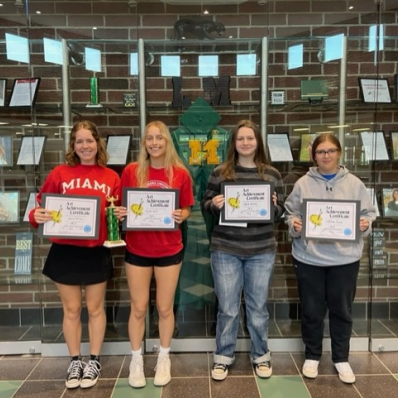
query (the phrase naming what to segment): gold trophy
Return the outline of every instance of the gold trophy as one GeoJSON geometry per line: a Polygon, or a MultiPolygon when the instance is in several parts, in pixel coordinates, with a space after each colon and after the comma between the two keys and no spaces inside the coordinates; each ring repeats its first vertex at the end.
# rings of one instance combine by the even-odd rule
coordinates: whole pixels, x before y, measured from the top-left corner
{"type": "Polygon", "coordinates": [[[111,204],[106,208],[107,215],[108,235],[108,240],[104,241],[104,246],[110,248],[114,247],[125,246],[126,244],[120,237],[119,227],[119,223],[116,216],[114,212],[115,207],[114,202],[119,199],[112,196],[105,199],[111,204]]]}

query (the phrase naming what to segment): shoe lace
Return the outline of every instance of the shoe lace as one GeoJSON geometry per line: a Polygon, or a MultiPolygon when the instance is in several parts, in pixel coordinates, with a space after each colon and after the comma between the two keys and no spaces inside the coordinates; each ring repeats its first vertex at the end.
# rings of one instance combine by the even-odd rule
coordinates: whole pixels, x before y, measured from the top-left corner
{"type": "Polygon", "coordinates": [[[83,374],[83,378],[93,379],[100,375],[101,366],[99,362],[95,360],[90,360],[84,369],[83,374]]]}
{"type": "Polygon", "coordinates": [[[213,368],[215,370],[220,370],[224,372],[227,368],[227,365],[226,364],[216,363],[213,368]]]}
{"type": "Polygon", "coordinates": [[[265,362],[258,363],[256,366],[261,369],[263,367],[265,367],[269,369],[271,368],[271,362],[269,361],[263,361],[265,362]]]}
{"type": "Polygon", "coordinates": [[[336,364],[339,371],[345,373],[353,373],[352,369],[349,363],[347,362],[343,362],[336,364]]]}
{"type": "Polygon", "coordinates": [[[143,362],[141,359],[133,358],[130,365],[130,372],[138,374],[142,372],[143,370],[143,362]]]}
{"type": "Polygon", "coordinates": [[[79,360],[72,360],[70,364],[67,373],[68,371],[68,379],[80,379],[82,371],[83,371],[85,365],[86,365],[83,361],[79,360]]]}
{"type": "Polygon", "coordinates": [[[167,370],[168,360],[168,356],[164,355],[158,357],[157,365],[155,367],[155,371],[165,371],[167,370]]]}

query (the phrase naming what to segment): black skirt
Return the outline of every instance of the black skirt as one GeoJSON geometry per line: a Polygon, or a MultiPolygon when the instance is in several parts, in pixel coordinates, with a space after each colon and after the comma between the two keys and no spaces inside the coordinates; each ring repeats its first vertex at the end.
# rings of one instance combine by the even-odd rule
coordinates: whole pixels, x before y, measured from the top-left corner
{"type": "Polygon", "coordinates": [[[55,282],[68,285],[87,285],[101,283],[107,281],[112,278],[113,272],[113,263],[110,249],[102,246],[94,247],[82,247],[70,245],[62,245],[53,243],[51,247],[43,269],[43,274],[55,282]]]}

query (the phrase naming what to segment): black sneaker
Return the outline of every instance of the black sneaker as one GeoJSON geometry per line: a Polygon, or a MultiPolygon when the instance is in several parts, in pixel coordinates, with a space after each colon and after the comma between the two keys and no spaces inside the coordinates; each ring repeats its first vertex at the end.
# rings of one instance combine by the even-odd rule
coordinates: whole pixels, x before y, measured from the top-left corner
{"type": "Polygon", "coordinates": [[[89,360],[89,361],[85,367],[83,372],[83,376],[80,385],[81,388],[88,388],[94,386],[97,382],[100,375],[101,366],[99,362],[95,360],[89,360]]]}
{"type": "Polygon", "coordinates": [[[211,373],[212,379],[220,381],[225,380],[228,374],[228,365],[219,363],[215,363],[213,366],[211,373]]]}
{"type": "Polygon", "coordinates": [[[72,360],[69,366],[67,373],[67,378],[65,384],[66,387],[70,389],[76,388],[80,386],[83,374],[84,367],[86,364],[80,359],[76,360],[72,360]]]}

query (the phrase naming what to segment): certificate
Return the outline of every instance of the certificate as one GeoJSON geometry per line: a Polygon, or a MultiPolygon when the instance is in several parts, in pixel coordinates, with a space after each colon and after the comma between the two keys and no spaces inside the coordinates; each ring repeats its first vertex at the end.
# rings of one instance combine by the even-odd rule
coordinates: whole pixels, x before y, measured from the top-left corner
{"type": "Polygon", "coordinates": [[[26,136],[22,138],[21,145],[19,155],[17,161],[17,165],[38,165],[40,161],[42,156],[46,138],[45,136],[26,136]]]}
{"type": "Polygon", "coordinates": [[[260,223],[273,222],[274,216],[274,209],[272,201],[273,183],[265,182],[225,182],[221,183],[221,191],[225,198],[225,203],[221,212],[221,218],[223,222],[233,222],[260,223]]]}
{"type": "Polygon", "coordinates": [[[52,220],[39,225],[39,237],[63,238],[78,239],[98,239],[99,233],[100,198],[96,196],[79,196],[55,194],[42,194],[42,207],[52,212],[52,220]]]}
{"type": "Polygon", "coordinates": [[[365,153],[365,157],[366,161],[385,160],[389,160],[389,158],[383,132],[361,132],[361,137],[365,153]]]}
{"type": "Polygon", "coordinates": [[[321,200],[303,199],[303,222],[302,235],[303,239],[320,239],[355,242],[359,241],[359,223],[360,201],[355,201],[335,200],[331,201],[327,200],[321,200]]]}
{"type": "Polygon", "coordinates": [[[126,165],[130,149],[131,135],[122,135],[118,136],[107,136],[107,150],[109,157],[107,164],[110,165],[126,165]]]}
{"type": "Polygon", "coordinates": [[[145,230],[149,231],[158,230],[176,230],[179,226],[174,220],[172,216],[172,212],[179,207],[178,198],[178,190],[174,189],[158,189],[136,188],[124,188],[122,203],[128,209],[128,213],[122,224],[123,230],[145,230]]]}
{"type": "Polygon", "coordinates": [[[11,97],[9,105],[10,107],[29,106],[33,106],[35,103],[41,78],[30,78],[26,79],[25,78],[21,79],[15,79],[12,90],[11,97]]]}
{"type": "Polygon", "coordinates": [[[358,78],[360,87],[360,91],[363,102],[368,103],[391,103],[391,96],[389,87],[388,83],[388,79],[380,78],[358,78]]]}
{"type": "Polygon", "coordinates": [[[278,134],[267,134],[267,143],[269,151],[271,162],[293,162],[293,158],[291,148],[289,143],[288,134],[286,133],[282,133],[278,134]]]}

